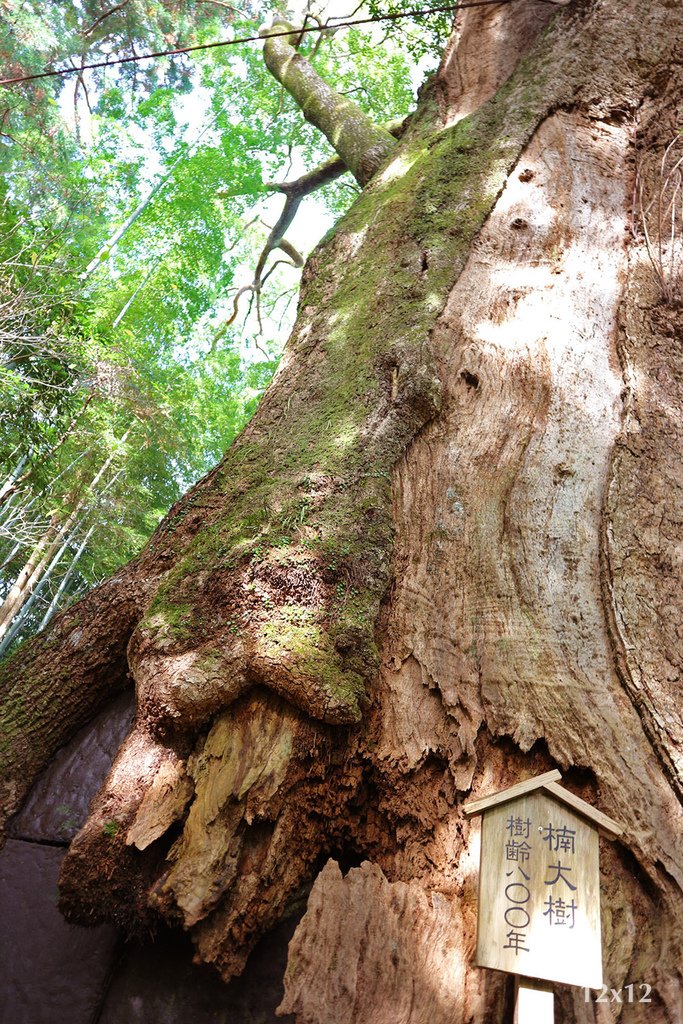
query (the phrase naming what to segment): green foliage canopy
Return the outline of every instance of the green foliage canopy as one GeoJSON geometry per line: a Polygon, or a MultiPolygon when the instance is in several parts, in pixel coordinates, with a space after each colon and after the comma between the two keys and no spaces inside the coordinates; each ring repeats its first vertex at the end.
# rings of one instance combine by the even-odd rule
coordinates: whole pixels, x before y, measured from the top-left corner
{"type": "MultiPolygon", "coordinates": [[[[311,170],[333,153],[264,68],[259,45],[213,49],[186,57],[136,63],[0,89],[0,454],[6,497],[0,508],[0,598],[7,593],[45,531],[78,513],[59,565],[44,570],[50,576],[16,634],[18,639],[38,627],[66,575],[61,603],[111,572],[138,551],[172,501],[214,464],[253,411],[274,372],[293,312],[299,272],[281,252],[271,254],[269,267],[278,262],[260,296],[244,292],[282,202],[270,184],[311,170]]],[[[51,66],[81,66],[100,59],[254,33],[275,11],[244,3],[239,9],[215,0],[126,0],[121,3],[5,0],[8,15],[0,27],[0,50],[10,74],[30,73],[51,66]]],[[[354,28],[306,37],[301,47],[323,75],[381,122],[404,117],[413,106],[413,63],[435,52],[415,25],[401,24],[401,31],[354,28]]],[[[344,175],[304,207],[287,237],[304,255],[355,194],[356,186],[344,175]]]]}

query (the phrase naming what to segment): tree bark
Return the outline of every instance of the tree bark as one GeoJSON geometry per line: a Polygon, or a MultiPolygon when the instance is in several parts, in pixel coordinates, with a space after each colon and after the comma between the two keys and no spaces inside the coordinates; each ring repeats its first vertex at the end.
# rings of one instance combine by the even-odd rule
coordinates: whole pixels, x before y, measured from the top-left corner
{"type": "Polygon", "coordinates": [[[261,30],[265,37],[264,60],[269,70],[294,98],[305,118],[323,132],[344,163],[361,185],[365,185],[396,148],[396,141],[388,130],[376,124],[351,100],[331,88],[296,50],[301,33],[285,20],[277,18],[269,29],[261,30]],[[290,29],[292,35],[282,35],[290,29]]]}
{"type": "MultiPolygon", "coordinates": [[[[667,1],[597,0],[561,8],[524,0],[518,4],[462,12],[441,69],[393,157],[307,263],[297,323],[278,375],[249,426],[214,471],[171,511],[140,558],[65,614],[5,666],[2,678],[8,734],[2,809],[9,814],[46,758],[130,670],[137,684],[137,721],[66,860],[61,882],[62,906],[73,920],[112,919],[136,928],[163,918],[190,931],[198,957],[228,977],[240,970],[254,941],[314,879],[307,910],[291,944],[283,1008],[303,1024],[502,1022],[511,1012],[512,989],[505,978],[472,966],[476,913],[476,825],[463,818],[462,802],[558,766],[568,787],[625,824],[623,839],[602,848],[604,976],[609,986],[651,984],[652,1004],[622,1003],[620,1020],[680,1024],[683,951],[680,668],[681,416],[681,308],[665,303],[632,210],[636,165],[646,167],[646,189],[657,190],[656,164],[640,155],[661,150],[680,127],[682,8],[667,1]],[[475,28],[486,60],[469,59],[475,28]],[[34,715],[21,702],[36,691],[34,715]]],[[[609,1019],[578,990],[557,989],[560,1021],[588,1023],[609,1019]]]]}

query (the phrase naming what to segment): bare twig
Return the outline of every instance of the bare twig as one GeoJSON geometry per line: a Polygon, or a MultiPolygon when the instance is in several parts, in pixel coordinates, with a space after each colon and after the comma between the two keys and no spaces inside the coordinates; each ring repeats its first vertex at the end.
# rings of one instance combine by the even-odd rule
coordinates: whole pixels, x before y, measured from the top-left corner
{"type": "MultiPolygon", "coordinates": [[[[295,217],[302,200],[313,192],[345,174],[348,169],[340,157],[334,157],[313,170],[292,181],[265,183],[264,190],[278,192],[285,196],[285,202],[279,217],[269,233],[259,256],[251,283],[238,289],[233,299],[233,310],[228,320],[223,323],[214,336],[210,352],[214,352],[219,341],[238,317],[240,300],[243,295],[250,294],[248,314],[255,305],[259,328],[262,332],[261,307],[261,294],[263,286],[277,265],[283,264],[299,267],[303,266],[304,260],[297,248],[284,237],[295,217]],[[269,257],[277,249],[281,250],[290,259],[277,261],[265,272],[269,257]]],[[[402,135],[408,123],[408,118],[387,125],[386,130],[397,139],[402,135]]],[[[253,224],[253,219],[245,228],[253,224]]]]}

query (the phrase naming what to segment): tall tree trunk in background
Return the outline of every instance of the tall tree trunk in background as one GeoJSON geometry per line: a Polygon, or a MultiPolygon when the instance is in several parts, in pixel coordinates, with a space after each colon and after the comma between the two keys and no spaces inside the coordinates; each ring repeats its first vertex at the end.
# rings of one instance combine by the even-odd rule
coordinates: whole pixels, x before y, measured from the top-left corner
{"type": "Polygon", "coordinates": [[[71,580],[76,570],[78,563],[86,549],[89,540],[96,528],[96,525],[91,525],[88,529],[86,533],[72,557],[69,565],[61,580],[45,613],[38,626],[38,632],[46,627],[57,611],[67,587],[71,580]]]}
{"type": "Polygon", "coordinates": [[[85,398],[81,406],[64,431],[42,457],[34,463],[30,464],[27,470],[21,472],[29,456],[24,456],[15,470],[0,487],[0,501],[5,502],[22,487],[32,475],[38,466],[47,462],[57,453],[67,439],[73,432],[94,396],[94,392],[90,392],[85,398]]]}
{"type": "MultiPolygon", "coordinates": [[[[57,515],[53,516],[50,524],[19,573],[16,580],[0,605],[0,641],[8,633],[13,620],[20,612],[30,597],[39,581],[47,570],[51,560],[63,542],[64,538],[68,538],[91,493],[95,493],[101,480],[118,454],[117,448],[109,455],[88,485],[88,489],[77,497],[74,505],[64,523],[59,523],[57,515]]],[[[118,443],[124,446],[130,432],[130,427],[118,443]]]]}
{"type": "Polygon", "coordinates": [[[81,524],[76,522],[66,534],[62,533],[58,536],[61,542],[58,548],[52,553],[49,561],[43,564],[42,573],[21,606],[19,612],[7,622],[3,624],[2,631],[3,635],[0,639],[0,657],[7,651],[19,631],[45,588],[50,582],[65,552],[74,538],[81,524]]]}
{"type": "Polygon", "coordinates": [[[9,492],[14,490],[16,481],[20,476],[29,456],[23,455],[17,464],[9,474],[5,481],[0,486],[0,501],[2,501],[9,492]]]}
{"type": "MultiPolygon", "coordinates": [[[[251,423],[218,466],[173,508],[141,556],[70,610],[3,667],[3,811],[10,814],[49,755],[132,673],[137,687],[137,721],[64,864],[61,905],[72,919],[140,925],[164,918],[189,930],[198,956],[227,977],[240,971],[251,946],[313,879],[307,911],[291,944],[283,1007],[302,1024],[502,1022],[511,1000],[505,977],[472,967],[476,901],[476,830],[460,810],[465,800],[558,765],[568,786],[626,825],[623,840],[602,850],[605,977],[610,985],[651,984],[652,1004],[623,1004],[620,1020],[681,1023],[683,947],[681,647],[682,312],[666,301],[632,212],[636,170],[648,196],[663,188],[655,158],[680,129],[683,10],[677,1],[594,0],[565,6],[523,0],[461,12],[442,65],[406,135],[305,269],[299,316],[280,371],[251,423]]],[[[579,989],[559,992],[561,1021],[607,1021],[579,989]]]]}
{"type": "Polygon", "coordinates": [[[34,586],[59,544],[62,535],[56,514],[54,514],[47,528],[34,548],[28,560],[22,567],[17,577],[0,606],[0,640],[6,634],[9,629],[13,619],[30,596],[34,586]]]}

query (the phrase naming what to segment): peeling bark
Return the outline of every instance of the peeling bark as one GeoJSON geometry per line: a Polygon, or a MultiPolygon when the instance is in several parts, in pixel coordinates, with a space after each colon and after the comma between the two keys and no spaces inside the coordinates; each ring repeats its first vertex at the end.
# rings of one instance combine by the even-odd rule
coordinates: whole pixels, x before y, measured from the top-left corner
{"type": "MultiPolygon", "coordinates": [[[[653,986],[653,1004],[623,1004],[620,1021],[680,1024],[683,993],[683,925],[678,684],[680,657],[680,308],[664,305],[631,219],[637,146],[663,144],[683,94],[677,62],[683,40],[683,12],[677,3],[600,0],[550,13],[533,0],[476,16],[488,55],[511,33],[510,63],[483,60],[484,77],[471,75],[474,12],[466,12],[441,71],[396,152],[306,267],[299,317],[281,369],[252,423],[217,468],[172,511],[139,560],[78,607],[90,616],[87,649],[73,643],[76,609],[4,667],[4,685],[25,696],[31,671],[38,674],[41,716],[27,733],[25,715],[11,742],[4,809],[15,808],[23,785],[19,758],[36,743],[28,775],[67,732],[46,707],[50,669],[63,669],[55,698],[62,717],[103,698],[113,666],[136,677],[138,719],[64,864],[61,905],[73,919],[150,927],[160,918],[189,930],[198,956],[228,977],[240,970],[254,941],[316,877],[306,913],[292,942],[283,1008],[303,1024],[503,1020],[510,1009],[510,986],[473,968],[478,828],[460,813],[463,800],[559,765],[569,788],[625,823],[624,838],[602,850],[605,977],[610,986],[644,982],[653,986]],[[343,876],[332,856],[359,865],[343,876]]],[[[557,992],[562,1021],[586,1024],[607,1020],[580,992],[557,992]]]]}

